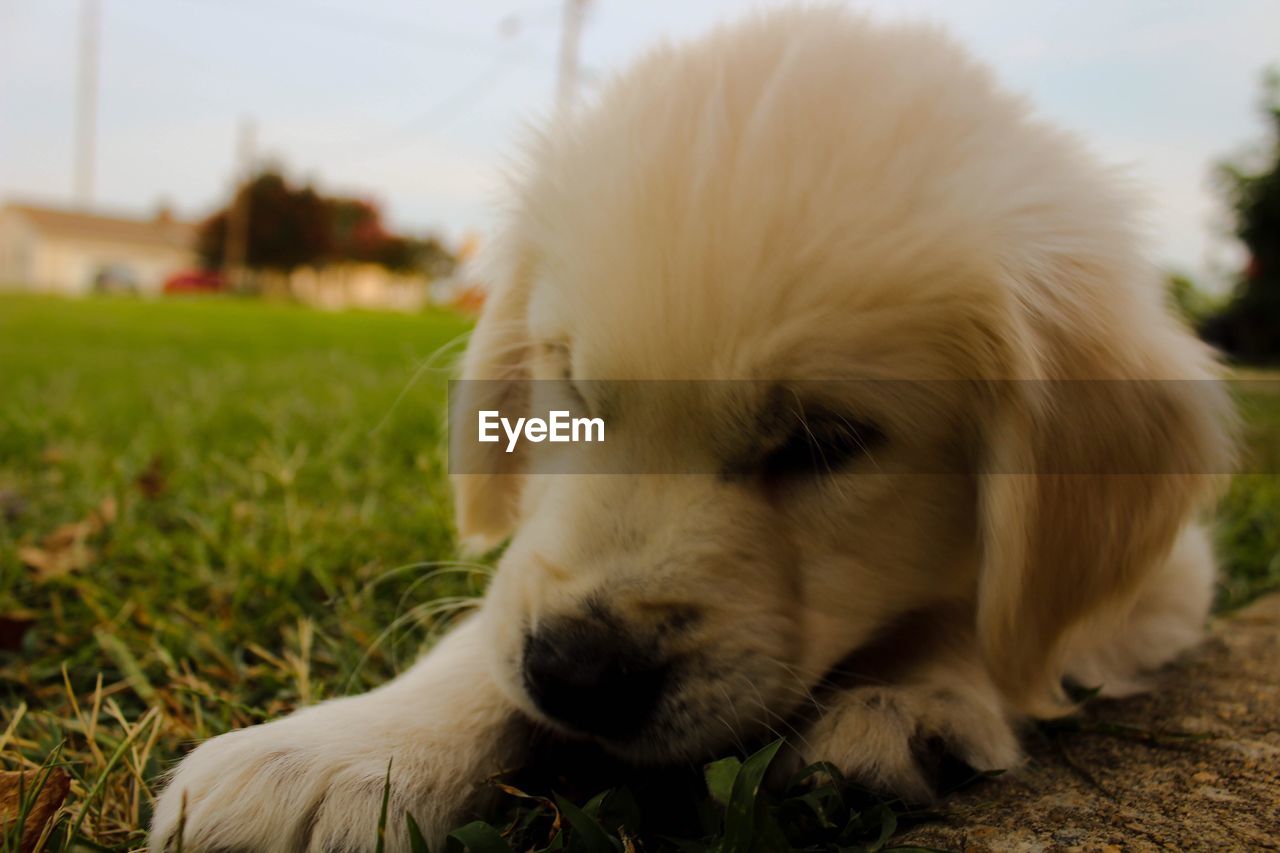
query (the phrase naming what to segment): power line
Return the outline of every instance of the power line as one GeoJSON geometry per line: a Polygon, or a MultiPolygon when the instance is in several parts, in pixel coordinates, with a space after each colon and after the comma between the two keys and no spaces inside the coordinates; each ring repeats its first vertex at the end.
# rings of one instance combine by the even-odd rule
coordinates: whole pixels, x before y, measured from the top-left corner
{"type": "MultiPolygon", "coordinates": [[[[233,10],[248,14],[258,14],[265,6],[283,10],[305,10],[305,15],[292,19],[291,24],[300,23],[338,28],[348,35],[362,35],[421,46],[425,44],[435,48],[470,54],[502,50],[502,44],[468,35],[445,31],[433,26],[428,27],[407,19],[373,15],[311,0],[296,2],[292,0],[183,0],[187,3],[213,9],[233,10]]],[[[514,55],[513,60],[532,68],[544,69],[550,57],[527,49],[524,56],[514,55]]]]}
{"type": "Polygon", "coordinates": [[[344,147],[351,153],[358,152],[361,160],[374,151],[387,152],[407,143],[419,129],[427,129],[433,132],[439,131],[468,112],[515,71],[515,67],[509,59],[499,58],[479,75],[385,134],[344,147]]]}

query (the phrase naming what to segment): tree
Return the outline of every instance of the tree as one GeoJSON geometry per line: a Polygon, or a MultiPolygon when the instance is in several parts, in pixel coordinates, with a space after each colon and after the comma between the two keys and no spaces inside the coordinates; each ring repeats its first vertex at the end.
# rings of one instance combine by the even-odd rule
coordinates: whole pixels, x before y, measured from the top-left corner
{"type": "Polygon", "coordinates": [[[303,266],[319,267],[334,263],[353,262],[375,263],[398,271],[420,273],[432,279],[450,273],[456,260],[436,238],[415,239],[390,233],[376,204],[360,199],[323,197],[309,186],[296,188],[277,172],[269,171],[259,175],[238,190],[231,207],[210,217],[199,229],[198,246],[203,262],[211,268],[224,264],[229,224],[234,205],[248,205],[247,267],[287,272],[303,266]]]}
{"type": "Polygon", "coordinates": [[[1224,164],[1219,171],[1236,216],[1236,233],[1249,252],[1250,257],[1230,300],[1222,312],[1208,319],[1201,328],[1203,336],[1239,360],[1253,362],[1280,362],[1280,71],[1273,70],[1266,76],[1264,108],[1273,137],[1262,152],[1259,165],[1254,168],[1241,164],[1224,164]]]}
{"type": "MultiPolygon", "coordinates": [[[[249,225],[246,250],[246,265],[252,268],[288,272],[301,266],[318,263],[330,253],[333,238],[328,205],[311,187],[293,188],[279,173],[268,171],[259,175],[239,189],[232,205],[247,205],[249,225]]],[[[224,263],[231,208],[214,215],[201,226],[198,238],[198,248],[205,265],[219,268],[224,263]]]]}
{"type": "Polygon", "coordinates": [[[1178,273],[1172,273],[1166,277],[1166,292],[1170,305],[1190,328],[1200,328],[1208,318],[1220,310],[1220,301],[1200,289],[1191,278],[1178,273]]]}
{"type": "Polygon", "coordinates": [[[457,265],[457,259],[440,241],[433,237],[421,239],[398,237],[390,237],[384,244],[378,261],[390,269],[407,272],[415,272],[420,273],[431,279],[442,278],[452,274],[457,265]]]}

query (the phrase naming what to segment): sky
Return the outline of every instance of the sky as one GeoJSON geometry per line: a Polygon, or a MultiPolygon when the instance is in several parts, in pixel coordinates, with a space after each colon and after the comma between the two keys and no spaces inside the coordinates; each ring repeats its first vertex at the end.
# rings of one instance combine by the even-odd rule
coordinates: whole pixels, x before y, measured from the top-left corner
{"type": "MultiPolygon", "coordinates": [[[[98,128],[94,204],[106,210],[147,214],[166,203],[184,217],[203,217],[227,201],[233,181],[240,126],[253,125],[256,158],[329,191],[377,200],[395,227],[452,237],[491,229],[502,205],[502,174],[514,164],[525,128],[550,113],[554,98],[562,3],[556,0],[101,0],[98,128]]],[[[1256,0],[864,0],[845,4],[884,19],[923,19],[942,23],[994,68],[1006,86],[1029,96],[1040,115],[1081,135],[1104,161],[1125,167],[1143,192],[1156,259],[1216,290],[1240,262],[1227,213],[1211,179],[1213,164],[1260,142],[1266,130],[1258,110],[1263,69],[1280,63],[1280,1],[1256,0]]],[[[0,0],[0,197],[68,204],[73,200],[74,127],[80,0],[0,0]]],[[[658,40],[687,37],[771,3],[719,0],[593,0],[582,34],[583,97],[658,40]]]]}

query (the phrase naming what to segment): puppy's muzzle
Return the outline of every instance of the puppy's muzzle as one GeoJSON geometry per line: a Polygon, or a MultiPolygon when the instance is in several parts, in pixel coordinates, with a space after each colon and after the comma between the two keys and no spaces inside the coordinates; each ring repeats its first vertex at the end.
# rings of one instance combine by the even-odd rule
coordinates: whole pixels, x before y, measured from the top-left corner
{"type": "Polygon", "coordinates": [[[524,686],[537,708],[553,721],[577,733],[623,742],[639,734],[653,715],[669,679],[670,667],[653,652],[622,633],[614,622],[590,618],[561,618],[545,622],[525,638],[522,673],[524,686]]]}

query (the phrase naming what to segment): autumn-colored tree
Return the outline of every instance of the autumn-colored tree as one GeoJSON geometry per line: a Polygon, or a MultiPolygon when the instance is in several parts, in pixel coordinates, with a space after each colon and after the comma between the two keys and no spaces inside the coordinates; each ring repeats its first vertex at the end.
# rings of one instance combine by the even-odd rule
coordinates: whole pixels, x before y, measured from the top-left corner
{"type": "Polygon", "coordinates": [[[390,236],[382,224],[380,212],[374,205],[366,201],[355,199],[336,198],[328,200],[332,240],[329,249],[329,260],[352,260],[370,262],[380,262],[380,257],[390,236]]]}
{"type": "Polygon", "coordinates": [[[287,272],[301,266],[319,262],[330,253],[332,234],[328,204],[310,187],[294,188],[277,172],[264,172],[240,188],[230,207],[213,215],[201,226],[198,237],[198,249],[205,265],[219,268],[224,262],[232,209],[247,209],[248,223],[245,264],[252,268],[287,272]]]}
{"type": "Polygon", "coordinates": [[[247,267],[287,272],[302,266],[316,266],[352,261],[380,264],[394,270],[419,272],[433,278],[450,273],[455,259],[436,238],[417,239],[390,234],[376,205],[361,199],[323,197],[310,187],[294,187],[276,171],[263,172],[241,188],[231,206],[209,218],[200,228],[198,246],[203,262],[210,267],[219,267],[224,263],[230,222],[236,205],[246,205],[248,218],[247,267]]]}

